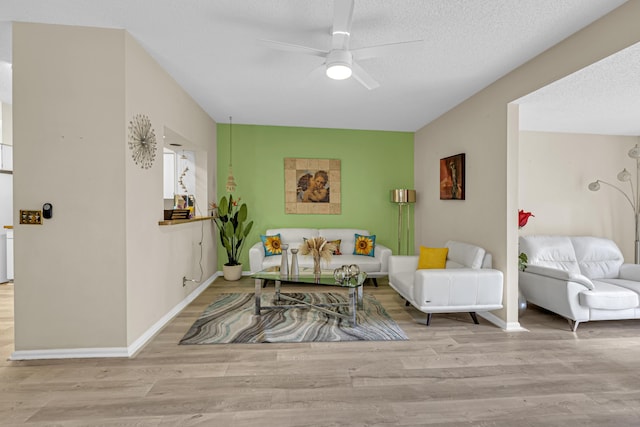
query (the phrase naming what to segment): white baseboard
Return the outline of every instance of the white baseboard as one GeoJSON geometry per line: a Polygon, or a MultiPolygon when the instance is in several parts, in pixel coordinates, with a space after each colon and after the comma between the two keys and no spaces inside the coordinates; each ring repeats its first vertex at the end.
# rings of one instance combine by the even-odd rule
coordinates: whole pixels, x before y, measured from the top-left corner
{"type": "Polygon", "coordinates": [[[141,349],[170,321],[198,296],[218,277],[222,276],[222,272],[217,272],[202,283],[183,300],[174,307],[146,331],[128,347],[98,348],[58,349],[33,350],[15,351],[11,354],[9,360],[28,360],[51,359],[90,358],[127,358],[132,357],[141,349]]]}
{"type": "Polygon", "coordinates": [[[524,331],[528,331],[527,329],[522,327],[518,322],[506,322],[492,313],[490,312],[478,312],[477,315],[494,324],[500,328],[508,332],[524,331]]]}
{"type": "Polygon", "coordinates": [[[168,323],[185,308],[206,289],[218,277],[222,275],[217,272],[216,273],[203,282],[182,301],[160,319],[142,335],[127,348],[129,358],[133,356],[149,341],[168,323]]]}

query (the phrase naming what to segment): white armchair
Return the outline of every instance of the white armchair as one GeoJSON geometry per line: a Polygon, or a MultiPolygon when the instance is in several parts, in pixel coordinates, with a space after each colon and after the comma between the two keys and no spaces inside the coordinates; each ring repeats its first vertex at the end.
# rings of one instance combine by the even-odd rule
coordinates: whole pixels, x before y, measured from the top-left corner
{"type": "Polygon", "coordinates": [[[430,325],[432,313],[459,312],[469,312],[475,324],[479,324],[475,312],[502,309],[503,277],[502,272],[491,268],[492,258],[483,248],[465,243],[452,241],[448,241],[445,246],[449,249],[445,269],[417,269],[419,256],[391,256],[389,263],[389,285],[406,300],[406,306],[410,304],[428,315],[426,325],[430,325]]]}

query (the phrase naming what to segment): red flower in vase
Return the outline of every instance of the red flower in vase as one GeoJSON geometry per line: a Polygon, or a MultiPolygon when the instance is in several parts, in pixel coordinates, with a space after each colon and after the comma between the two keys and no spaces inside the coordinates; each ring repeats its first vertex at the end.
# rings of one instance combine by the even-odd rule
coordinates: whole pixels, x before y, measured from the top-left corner
{"type": "Polygon", "coordinates": [[[529,219],[529,217],[534,216],[531,212],[526,212],[522,210],[518,210],[519,220],[519,228],[520,228],[524,227],[527,223],[529,219]]]}

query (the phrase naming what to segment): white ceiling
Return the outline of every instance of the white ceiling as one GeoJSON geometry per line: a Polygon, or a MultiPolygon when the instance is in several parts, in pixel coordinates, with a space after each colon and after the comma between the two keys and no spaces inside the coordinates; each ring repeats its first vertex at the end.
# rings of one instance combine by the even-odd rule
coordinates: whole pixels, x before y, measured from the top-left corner
{"type": "Polygon", "coordinates": [[[547,86],[518,100],[520,107],[520,129],[525,130],[635,136],[640,135],[640,44],[636,44],[547,86]]]}
{"type": "MultiPolygon", "coordinates": [[[[308,74],[323,62],[321,58],[271,50],[257,43],[261,38],[315,47],[324,50],[329,48],[333,1],[326,0],[0,0],[0,44],[0,100],[10,103],[10,26],[7,21],[24,21],[126,29],[216,121],[225,123],[231,115],[234,123],[380,130],[415,131],[518,66],[622,4],[621,0],[356,0],[351,39],[351,48],[419,39],[426,41],[415,54],[400,54],[365,60],[360,63],[382,86],[370,92],[352,79],[334,82],[321,74],[308,74]]],[[[530,101],[540,104],[543,95],[530,101]]],[[[564,91],[562,95],[568,97],[574,92],[564,91]]]]}

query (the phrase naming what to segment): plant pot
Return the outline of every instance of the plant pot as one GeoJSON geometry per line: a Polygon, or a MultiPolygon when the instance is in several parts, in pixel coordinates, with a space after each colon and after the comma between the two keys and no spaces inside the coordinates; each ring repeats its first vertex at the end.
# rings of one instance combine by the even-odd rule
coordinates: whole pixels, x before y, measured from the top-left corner
{"type": "Polygon", "coordinates": [[[240,279],[242,275],[242,266],[240,263],[239,265],[235,265],[231,266],[223,265],[223,275],[225,280],[230,281],[236,281],[240,279]]]}

